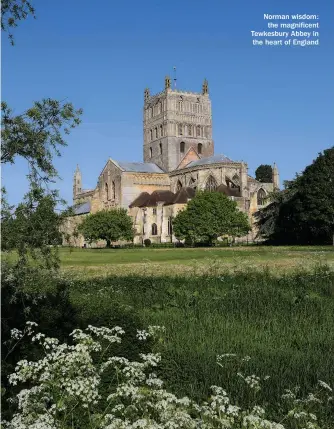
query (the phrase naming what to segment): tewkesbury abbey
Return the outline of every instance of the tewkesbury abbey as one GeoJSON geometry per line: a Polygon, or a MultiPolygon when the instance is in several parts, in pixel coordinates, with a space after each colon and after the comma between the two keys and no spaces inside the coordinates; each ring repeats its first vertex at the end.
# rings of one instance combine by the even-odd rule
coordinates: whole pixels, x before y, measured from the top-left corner
{"type": "MultiPolygon", "coordinates": [[[[226,155],[214,154],[214,143],[212,137],[212,112],[207,79],[203,81],[202,92],[189,92],[171,87],[171,80],[167,75],[164,90],[157,94],[150,94],[149,88],[144,90],[143,125],[143,162],[122,162],[109,158],[98,178],[96,187],[92,189],[82,189],[82,173],[78,166],[75,172],[73,187],[74,216],[68,218],[65,227],[66,233],[71,234],[79,223],[90,213],[95,213],[100,210],[120,207],[126,208],[133,221],[135,232],[134,243],[141,243],[147,238],[154,242],[165,242],[178,241],[173,234],[172,220],[180,210],[184,209],[188,201],[194,197],[196,190],[218,191],[235,200],[240,210],[248,214],[252,230],[248,236],[242,239],[254,240],[256,233],[254,226],[253,214],[266,204],[266,196],[275,188],[279,188],[279,176],[277,166],[273,167],[272,183],[260,183],[248,174],[247,162],[230,160],[226,155]]],[[[75,243],[67,242],[65,238],[64,244],[85,245],[84,237],[80,237],[75,243]]]]}

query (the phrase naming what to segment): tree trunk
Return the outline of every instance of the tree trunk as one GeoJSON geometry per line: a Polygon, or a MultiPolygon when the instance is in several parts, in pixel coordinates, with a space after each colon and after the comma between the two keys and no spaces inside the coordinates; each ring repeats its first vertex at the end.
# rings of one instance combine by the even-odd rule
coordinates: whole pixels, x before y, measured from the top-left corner
{"type": "Polygon", "coordinates": [[[106,247],[109,248],[111,247],[111,242],[108,238],[106,241],[107,242],[106,247]]]}

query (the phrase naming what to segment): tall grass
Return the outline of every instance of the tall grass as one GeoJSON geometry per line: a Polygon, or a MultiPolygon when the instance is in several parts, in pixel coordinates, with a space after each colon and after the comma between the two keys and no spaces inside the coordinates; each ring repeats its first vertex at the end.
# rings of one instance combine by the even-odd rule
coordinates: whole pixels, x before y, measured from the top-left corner
{"type": "Polygon", "coordinates": [[[263,377],[270,376],[259,395],[261,401],[269,402],[274,410],[284,390],[299,385],[302,393],[311,391],[319,379],[334,384],[334,274],[325,266],[318,266],[311,272],[297,271],[278,277],[267,271],[259,272],[245,271],[218,277],[213,271],[207,276],[179,277],[114,277],[78,281],[73,285],[71,300],[83,315],[94,314],[97,319],[99,312],[108,313],[112,316],[116,306],[118,314],[123,311],[124,317],[128,314],[136,315],[144,325],[152,324],[165,325],[167,338],[161,344],[163,359],[161,370],[162,378],[167,381],[167,386],[180,395],[186,394],[198,399],[207,397],[211,385],[216,384],[224,386],[236,400],[245,403],[253,399],[236,373],[255,374],[263,377]],[[216,355],[231,352],[239,357],[227,359],[223,369],[216,364],[216,355]],[[240,357],[251,356],[250,360],[240,363],[240,357]]]}

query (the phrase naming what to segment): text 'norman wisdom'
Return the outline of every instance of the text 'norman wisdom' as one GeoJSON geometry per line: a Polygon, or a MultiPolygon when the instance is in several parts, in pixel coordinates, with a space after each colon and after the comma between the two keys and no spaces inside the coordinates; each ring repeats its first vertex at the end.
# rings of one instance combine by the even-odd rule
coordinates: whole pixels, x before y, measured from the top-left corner
{"type": "Polygon", "coordinates": [[[251,30],[252,42],[254,46],[261,46],[276,47],[280,46],[295,47],[300,47],[319,46],[320,42],[320,30],[319,15],[300,14],[280,15],[264,14],[264,29],[258,30],[251,30]]]}

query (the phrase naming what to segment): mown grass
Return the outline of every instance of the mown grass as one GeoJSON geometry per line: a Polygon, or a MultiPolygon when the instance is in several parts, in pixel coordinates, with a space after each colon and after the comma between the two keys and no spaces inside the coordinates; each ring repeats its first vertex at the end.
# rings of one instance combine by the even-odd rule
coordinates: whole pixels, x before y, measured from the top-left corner
{"type": "Polygon", "coordinates": [[[296,270],[276,275],[268,270],[241,270],[222,275],[213,270],[205,275],[169,276],[134,275],[79,279],[75,280],[72,289],[71,300],[83,315],[113,314],[115,310],[120,313],[136,315],[143,325],[153,324],[166,326],[166,339],[159,345],[163,355],[161,374],[168,387],[178,394],[185,394],[197,398],[207,397],[211,384],[222,385],[239,401],[246,402],[251,400],[251,394],[236,374],[239,370],[244,373],[270,377],[260,394],[262,401],[270,403],[272,409],[277,409],[279,398],[285,389],[300,385],[303,393],[311,391],[319,379],[334,384],[334,273],[326,266],[320,265],[309,270],[296,270]],[[251,360],[241,365],[233,358],[223,369],[216,364],[216,355],[224,353],[234,353],[241,357],[250,356],[251,360]]]}

